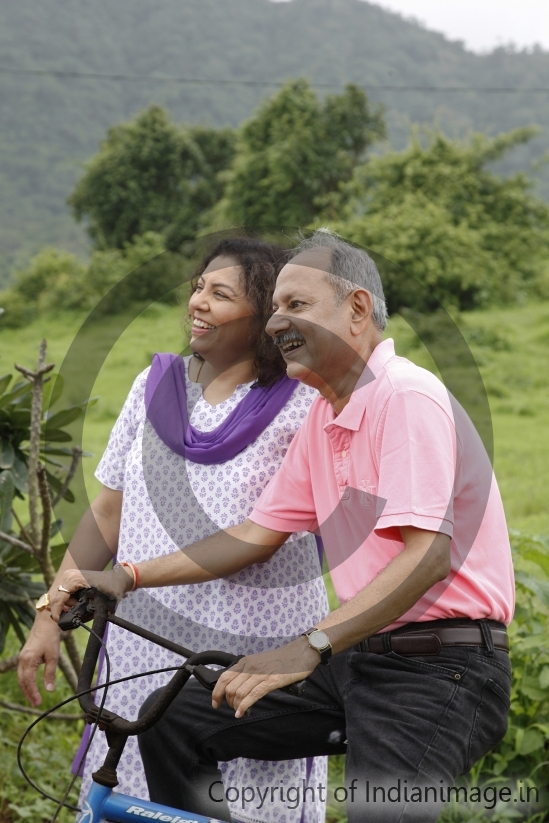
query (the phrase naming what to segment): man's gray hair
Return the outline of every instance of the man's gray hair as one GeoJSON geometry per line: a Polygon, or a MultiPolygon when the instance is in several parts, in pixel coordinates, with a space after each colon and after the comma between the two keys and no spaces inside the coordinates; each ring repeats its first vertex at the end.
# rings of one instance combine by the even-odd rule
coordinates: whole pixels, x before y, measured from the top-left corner
{"type": "Polygon", "coordinates": [[[292,251],[292,259],[304,253],[325,250],[329,251],[331,259],[329,271],[325,272],[327,279],[334,289],[336,305],[341,305],[347,296],[353,291],[358,288],[364,289],[371,294],[373,302],[372,318],[378,330],[383,331],[387,325],[388,315],[381,279],[377,268],[374,262],[366,252],[346,242],[337,234],[326,228],[319,228],[309,238],[302,237],[299,243],[292,251]]]}

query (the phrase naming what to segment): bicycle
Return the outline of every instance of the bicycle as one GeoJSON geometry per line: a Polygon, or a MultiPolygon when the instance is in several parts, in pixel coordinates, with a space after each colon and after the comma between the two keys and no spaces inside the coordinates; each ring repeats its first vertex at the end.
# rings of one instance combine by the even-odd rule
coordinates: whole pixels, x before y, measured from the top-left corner
{"type": "MultiPolygon", "coordinates": [[[[79,601],[59,619],[59,627],[65,632],[82,626],[90,633],[78,681],[78,693],[61,704],[78,698],[88,724],[93,724],[92,734],[81,760],[85,758],[96,729],[104,731],[107,739],[108,751],[103,764],[92,776],[92,783],[81,810],[65,802],[77,776],[75,775],[61,802],[46,793],[29,778],[21,762],[21,747],[28,733],[44,716],[59,707],[48,710],[27,729],[19,744],[18,763],[25,778],[37,791],[59,804],[52,823],[63,806],[80,812],[77,823],[136,823],[136,818],[154,820],[160,823],[224,823],[217,819],[147,801],[114,791],[118,784],[117,768],[128,737],[145,732],[155,724],[192,676],[211,692],[224,670],[239,661],[242,657],[219,651],[194,652],[119,617],[115,613],[116,601],[93,587],[74,593],[79,601]],[[176,672],[146,712],[137,720],[129,721],[104,708],[108,686],[111,685],[108,654],[102,639],[109,622],[170,650],[186,659],[182,665],[167,669],[176,672]],[[101,648],[106,651],[107,675],[105,683],[92,687],[92,681],[101,648]],[[103,688],[103,695],[99,706],[94,702],[93,693],[103,688]],[[93,618],[92,629],[83,624],[93,618]],[[222,668],[210,669],[208,665],[215,665],[222,668]]],[[[300,697],[305,687],[305,680],[288,686],[283,690],[300,697]]],[[[124,678],[126,680],[152,673],[146,672],[124,678]]]]}

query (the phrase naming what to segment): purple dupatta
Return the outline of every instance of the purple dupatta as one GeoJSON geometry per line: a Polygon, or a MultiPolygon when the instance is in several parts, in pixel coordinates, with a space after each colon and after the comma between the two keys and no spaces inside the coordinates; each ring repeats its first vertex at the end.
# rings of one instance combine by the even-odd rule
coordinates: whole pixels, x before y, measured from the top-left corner
{"type": "Polygon", "coordinates": [[[289,400],[296,387],[296,382],[284,375],[271,386],[252,388],[238,405],[217,428],[209,432],[201,432],[190,424],[187,406],[185,362],[182,357],[168,352],[154,355],[145,390],[145,403],[148,419],[159,437],[172,451],[196,463],[203,464],[215,464],[225,462],[232,459],[254,441],[268,426],[289,400]]]}

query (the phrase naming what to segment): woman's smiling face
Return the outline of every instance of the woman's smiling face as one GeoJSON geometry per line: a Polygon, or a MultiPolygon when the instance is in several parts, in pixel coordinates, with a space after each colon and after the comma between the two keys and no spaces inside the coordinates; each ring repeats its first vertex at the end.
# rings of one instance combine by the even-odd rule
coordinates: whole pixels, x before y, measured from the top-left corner
{"type": "Polygon", "coordinates": [[[191,338],[191,349],[207,359],[207,354],[223,346],[226,356],[232,353],[238,359],[251,350],[251,334],[252,324],[244,318],[252,318],[251,309],[243,289],[241,267],[232,257],[219,256],[213,259],[199,279],[196,288],[189,301],[189,313],[192,319],[191,338]]]}

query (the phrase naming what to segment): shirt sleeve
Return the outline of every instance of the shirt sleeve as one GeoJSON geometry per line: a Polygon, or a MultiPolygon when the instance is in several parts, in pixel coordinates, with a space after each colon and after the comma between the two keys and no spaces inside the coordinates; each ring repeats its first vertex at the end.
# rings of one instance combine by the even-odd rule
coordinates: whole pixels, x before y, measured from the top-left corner
{"type": "Polygon", "coordinates": [[[249,517],[251,521],[271,530],[282,532],[292,532],[315,531],[318,527],[310,475],[307,432],[310,424],[311,414],[310,411],[303,424],[295,436],[277,472],[265,488],[249,517]]]}
{"type": "Polygon", "coordinates": [[[144,399],[145,384],[149,369],[147,369],[136,378],[127,397],[121,412],[111,432],[107,447],[96,469],[95,476],[104,486],[117,491],[123,491],[125,471],[127,458],[137,433],[138,427],[145,414],[144,399]]]}
{"type": "Polygon", "coordinates": [[[380,420],[376,434],[376,453],[379,469],[378,498],[383,507],[374,530],[382,537],[400,540],[399,526],[409,526],[446,534],[452,538],[454,517],[453,508],[456,478],[456,433],[453,419],[437,401],[421,392],[408,390],[394,392],[388,401],[380,420]]]}

